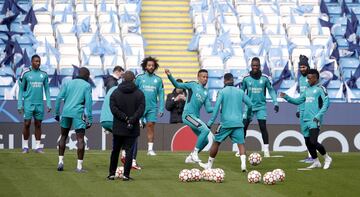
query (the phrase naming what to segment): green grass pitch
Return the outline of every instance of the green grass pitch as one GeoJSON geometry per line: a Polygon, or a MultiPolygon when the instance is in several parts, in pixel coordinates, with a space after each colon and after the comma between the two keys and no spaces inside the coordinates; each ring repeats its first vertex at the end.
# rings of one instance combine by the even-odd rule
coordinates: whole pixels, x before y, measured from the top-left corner
{"type": "MultiPolygon", "coordinates": [[[[201,168],[196,164],[185,164],[184,160],[187,153],[158,152],[158,156],[152,157],[146,156],[145,152],[139,152],[138,161],[143,168],[140,172],[132,170],[131,175],[135,180],[126,183],[120,180],[110,181],[105,180],[108,173],[110,151],[87,151],[85,156],[84,167],[88,172],[84,174],[78,174],[74,172],[76,165],[76,151],[67,151],[65,157],[65,171],[61,172],[56,171],[58,159],[56,150],[45,150],[46,154],[36,154],[32,151],[28,154],[21,154],[19,150],[0,150],[0,196],[77,196],[168,196],[248,196],[317,196],[358,196],[360,192],[360,153],[331,153],[333,164],[329,170],[318,169],[309,171],[298,171],[297,168],[302,168],[308,165],[297,161],[304,158],[305,153],[275,152],[271,155],[283,155],[283,158],[264,158],[260,166],[248,166],[248,170],[258,170],[263,174],[268,171],[278,168],[284,169],[286,176],[285,182],[274,185],[249,184],[246,177],[247,173],[240,172],[240,160],[231,152],[219,152],[213,167],[223,168],[226,174],[224,183],[200,182],[181,183],[178,179],[178,175],[181,169],[201,168]]],[[[208,157],[208,152],[200,153],[200,158],[205,162],[208,157]]]]}

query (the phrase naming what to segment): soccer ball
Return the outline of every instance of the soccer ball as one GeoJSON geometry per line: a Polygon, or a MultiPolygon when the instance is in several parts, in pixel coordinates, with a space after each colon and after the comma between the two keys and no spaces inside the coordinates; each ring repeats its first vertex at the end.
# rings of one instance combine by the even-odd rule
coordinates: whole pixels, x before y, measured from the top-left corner
{"type": "Polygon", "coordinates": [[[250,164],[254,166],[259,165],[261,162],[262,158],[260,154],[258,153],[251,153],[249,157],[248,158],[250,164]]]}
{"type": "Polygon", "coordinates": [[[285,179],[285,172],[281,169],[274,169],[276,170],[272,170],[274,171],[272,172],[275,177],[276,181],[278,181],[283,182],[285,179]]]}
{"type": "Polygon", "coordinates": [[[122,178],[123,177],[124,167],[123,166],[119,166],[119,168],[118,166],[115,173],[115,177],[118,178],[122,178]]]}
{"type": "Polygon", "coordinates": [[[206,169],[204,170],[203,170],[201,174],[202,174],[202,176],[203,180],[208,181],[210,181],[210,178],[212,178],[212,173],[213,173],[211,169],[206,169]]]}
{"type": "Polygon", "coordinates": [[[179,180],[182,182],[188,182],[192,180],[192,175],[191,171],[187,169],[182,169],[184,170],[180,171],[179,176],[179,180]]]}
{"type": "Polygon", "coordinates": [[[248,182],[251,183],[256,183],[260,182],[261,178],[261,173],[255,170],[253,170],[249,172],[247,178],[248,178],[248,182]]]}
{"type": "Polygon", "coordinates": [[[217,183],[220,183],[224,181],[225,174],[223,170],[221,169],[212,169],[212,177],[210,179],[212,180],[209,180],[217,183]]]}
{"type": "Polygon", "coordinates": [[[263,177],[263,183],[268,185],[272,185],[276,183],[276,179],[273,173],[271,172],[266,172],[263,177]]]}
{"type": "Polygon", "coordinates": [[[225,176],[225,174],[224,170],[220,168],[217,168],[213,170],[217,171],[225,176]]]}
{"type": "Polygon", "coordinates": [[[191,169],[192,179],[192,181],[200,181],[202,178],[202,173],[199,169],[193,168],[195,169],[191,169]]]}

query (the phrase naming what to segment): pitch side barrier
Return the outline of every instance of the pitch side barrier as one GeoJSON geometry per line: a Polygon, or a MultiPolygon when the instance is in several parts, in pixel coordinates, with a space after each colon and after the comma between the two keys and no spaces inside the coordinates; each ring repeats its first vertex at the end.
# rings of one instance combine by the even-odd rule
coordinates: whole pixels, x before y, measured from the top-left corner
{"type": "MultiPolygon", "coordinates": [[[[332,103],[328,111],[325,116],[319,139],[327,147],[328,151],[335,152],[356,152],[360,150],[360,104],[336,103],[332,103]]],[[[286,103],[280,103],[280,109],[279,113],[275,113],[273,109],[273,105],[269,103],[267,120],[270,144],[270,149],[274,151],[293,151],[298,152],[306,150],[304,139],[299,131],[299,120],[295,117],[296,110],[296,106],[286,103]]],[[[196,141],[196,136],[192,133],[190,129],[182,124],[168,124],[169,117],[169,113],[165,111],[165,114],[156,125],[155,132],[156,130],[154,149],[158,150],[187,151],[192,150],[196,141]]],[[[22,140],[22,116],[18,114],[16,107],[18,101],[0,101],[0,149],[8,149],[21,148],[22,140]]],[[[105,133],[102,129],[99,123],[99,118],[102,101],[93,103],[94,125],[86,133],[87,149],[109,150],[111,147],[111,135],[105,133]]],[[[42,144],[45,148],[56,148],[60,132],[60,126],[53,118],[53,114],[46,114],[43,125],[42,144]]],[[[247,150],[261,150],[262,146],[261,134],[255,119],[249,128],[246,144],[247,150]]],[[[70,149],[76,149],[76,139],[75,134],[72,130],[66,146],[70,149]]],[[[146,150],[146,134],[144,129],[139,138],[139,150],[146,150]]],[[[234,150],[231,143],[228,139],[221,148],[223,150],[234,150]]],[[[205,123],[209,119],[210,115],[202,109],[201,116],[205,123]]],[[[32,125],[31,132],[30,146],[35,145],[34,130],[32,125]]],[[[212,133],[208,136],[211,143],[212,140],[212,133]]],[[[210,143],[205,149],[207,151],[210,147],[210,143]]],[[[214,125],[212,130],[215,130],[217,125],[214,125]]]]}

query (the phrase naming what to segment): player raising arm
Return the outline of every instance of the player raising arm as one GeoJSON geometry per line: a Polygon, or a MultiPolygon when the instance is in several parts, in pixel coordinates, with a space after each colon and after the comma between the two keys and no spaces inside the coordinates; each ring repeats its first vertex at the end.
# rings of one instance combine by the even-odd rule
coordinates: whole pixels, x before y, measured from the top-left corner
{"type": "Polygon", "coordinates": [[[196,135],[198,137],[196,145],[192,153],[186,158],[185,163],[192,163],[201,162],[197,154],[208,144],[208,139],[207,137],[210,131],[206,124],[200,119],[200,110],[203,105],[205,105],[206,112],[210,113],[214,111],[208,96],[208,90],[204,87],[207,83],[208,79],[208,71],[204,69],[200,69],[197,74],[198,82],[193,81],[184,83],[178,83],[172,75],[169,69],[165,69],[165,72],[171,82],[176,88],[184,89],[188,90],[186,102],[182,116],[183,123],[189,126],[196,135]]]}

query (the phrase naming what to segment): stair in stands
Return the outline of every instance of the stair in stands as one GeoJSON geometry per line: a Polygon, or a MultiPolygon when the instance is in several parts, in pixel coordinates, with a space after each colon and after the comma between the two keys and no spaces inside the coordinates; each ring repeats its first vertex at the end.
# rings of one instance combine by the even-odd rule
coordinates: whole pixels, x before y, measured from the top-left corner
{"type": "Polygon", "coordinates": [[[164,73],[164,68],[169,68],[176,78],[180,78],[186,81],[196,80],[196,74],[199,68],[198,56],[197,52],[191,52],[187,51],[187,47],[193,35],[192,21],[189,15],[189,0],[177,0],[173,1],[165,0],[142,0],[141,24],[141,30],[148,44],[145,50],[145,55],[155,57],[159,60],[160,68],[156,74],[163,78],[165,89],[165,94],[170,93],[174,88],[169,81],[164,73]]]}

